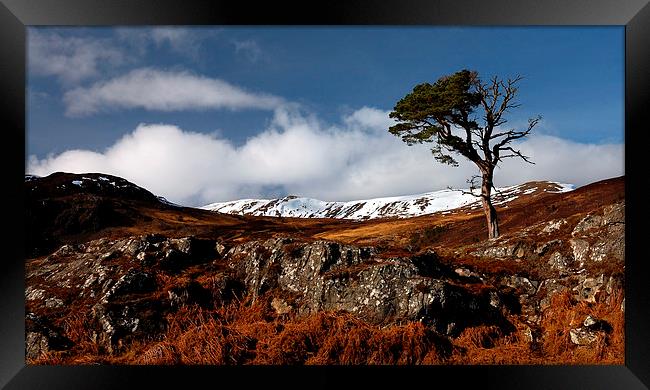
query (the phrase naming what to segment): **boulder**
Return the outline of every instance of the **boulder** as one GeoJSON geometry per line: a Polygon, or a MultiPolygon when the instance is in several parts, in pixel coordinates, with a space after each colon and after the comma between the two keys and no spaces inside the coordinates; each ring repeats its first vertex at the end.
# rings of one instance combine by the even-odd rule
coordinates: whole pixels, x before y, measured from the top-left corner
{"type": "Polygon", "coordinates": [[[109,353],[117,352],[123,346],[125,341],[135,338],[146,338],[154,336],[165,330],[167,325],[164,315],[168,312],[159,300],[150,299],[120,303],[98,303],[93,306],[90,312],[91,324],[95,326],[92,335],[92,340],[109,353]]]}
{"type": "Polygon", "coordinates": [[[611,325],[607,322],[601,319],[588,315],[583,322],[583,326],[579,328],[570,329],[570,337],[573,344],[584,346],[590,345],[604,339],[606,334],[612,331],[611,325]]]}
{"type": "Polygon", "coordinates": [[[38,316],[30,312],[25,316],[25,355],[28,360],[37,359],[45,353],[52,351],[59,351],[71,348],[73,345],[72,341],[63,335],[63,331],[53,325],[45,318],[38,316]]]}
{"type": "Polygon", "coordinates": [[[599,340],[603,336],[595,331],[593,331],[585,327],[580,328],[575,328],[570,330],[570,339],[572,343],[578,345],[583,346],[587,346],[592,344],[599,340]]]}
{"type": "Polygon", "coordinates": [[[271,302],[271,307],[275,310],[276,314],[281,315],[287,314],[291,312],[293,308],[292,306],[287,303],[284,299],[277,298],[273,298],[271,302]]]}
{"type": "Polygon", "coordinates": [[[605,276],[601,274],[600,276],[594,278],[592,277],[586,277],[582,275],[579,282],[573,289],[576,293],[576,299],[579,301],[584,301],[594,303],[596,302],[597,296],[601,291],[605,290],[606,283],[605,276]]]}

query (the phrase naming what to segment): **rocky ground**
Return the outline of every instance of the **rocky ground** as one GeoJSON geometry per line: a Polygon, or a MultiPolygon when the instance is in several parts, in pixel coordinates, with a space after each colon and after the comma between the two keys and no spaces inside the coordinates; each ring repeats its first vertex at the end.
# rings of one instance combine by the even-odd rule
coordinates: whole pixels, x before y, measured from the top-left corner
{"type": "Polygon", "coordinates": [[[451,213],[398,220],[356,222],[232,216],[173,206],[120,181],[127,191],[104,192],[100,179],[96,188],[60,188],[76,176],[61,174],[26,181],[28,236],[26,270],[26,357],[30,364],[357,364],[590,363],[623,364],[625,209],[623,178],[600,182],[569,193],[539,195],[499,209],[504,234],[497,240],[484,240],[481,211],[462,209],[451,213]]]}

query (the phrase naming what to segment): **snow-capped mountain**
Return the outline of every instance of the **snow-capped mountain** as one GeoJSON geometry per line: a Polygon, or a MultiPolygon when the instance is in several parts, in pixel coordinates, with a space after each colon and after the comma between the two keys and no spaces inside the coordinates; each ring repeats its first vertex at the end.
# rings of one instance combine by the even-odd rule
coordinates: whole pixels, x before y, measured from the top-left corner
{"type": "MultiPolygon", "coordinates": [[[[421,194],[340,202],[329,202],[310,198],[291,196],[275,199],[247,199],[225,202],[212,203],[201,207],[201,209],[230,214],[263,216],[313,218],[334,218],[362,220],[389,217],[406,218],[438,212],[446,212],[450,210],[465,207],[476,208],[481,207],[479,198],[461,190],[443,190],[421,194]]],[[[544,181],[537,181],[514,186],[499,188],[493,194],[493,202],[498,205],[502,205],[512,201],[522,196],[536,196],[545,192],[557,193],[570,191],[574,189],[574,185],[544,181]]]]}

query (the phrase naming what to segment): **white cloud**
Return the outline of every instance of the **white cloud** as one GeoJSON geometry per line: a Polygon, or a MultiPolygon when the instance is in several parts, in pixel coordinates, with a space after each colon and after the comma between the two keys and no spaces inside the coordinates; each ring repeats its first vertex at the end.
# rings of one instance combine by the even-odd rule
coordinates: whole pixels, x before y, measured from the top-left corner
{"type": "Polygon", "coordinates": [[[66,84],[73,84],[97,75],[101,67],[105,65],[118,65],[125,61],[125,57],[121,50],[113,46],[110,40],[104,39],[77,37],[68,37],[55,33],[42,33],[34,28],[28,28],[28,55],[27,60],[29,69],[34,75],[53,76],[58,77],[60,81],[66,84]]]}
{"type": "Polygon", "coordinates": [[[261,58],[262,54],[262,50],[259,45],[255,40],[250,39],[246,40],[233,40],[232,42],[235,47],[235,53],[246,57],[249,61],[253,62],[257,62],[261,58]]]}
{"type": "Polygon", "coordinates": [[[374,108],[367,107],[363,107],[355,111],[351,114],[344,117],[343,120],[349,127],[358,127],[373,130],[380,130],[384,131],[395,122],[392,119],[388,117],[388,113],[374,108]]]}
{"type": "Polygon", "coordinates": [[[151,47],[159,48],[168,47],[171,51],[194,58],[198,57],[199,51],[202,43],[206,39],[216,36],[219,30],[207,30],[196,28],[189,28],[174,26],[152,27],[154,28],[140,27],[135,28],[129,27],[117,28],[114,30],[116,38],[128,44],[142,55],[151,47]]]}
{"type": "MultiPolygon", "coordinates": [[[[436,163],[425,145],[408,146],[386,131],[390,123],[387,112],[371,108],[363,108],[343,118],[340,125],[322,124],[315,118],[282,108],[277,110],[273,121],[267,130],[237,147],[215,134],[204,134],[189,132],[172,125],[141,125],[101,153],[75,150],[42,159],[30,157],[27,172],[39,175],[46,175],[56,171],[79,172],[102,172],[121,176],[175,202],[190,205],[201,205],[212,202],[251,197],[263,197],[269,188],[282,188],[288,193],[330,200],[346,200],[419,193],[452,187],[466,187],[465,180],[477,171],[471,163],[459,159],[460,166],[456,168],[436,163]]],[[[624,174],[623,145],[602,145],[584,144],[544,135],[534,135],[517,145],[535,161],[535,166],[519,161],[507,161],[495,176],[497,186],[502,186],[540,179],[555,180],[579,185],[624,174]]]]}
{"type": "Polygon", "coordinates": [[[196,75],[186,71],[166,71],[149,68],[140,68],[118,77],[105,81],[98,82],[89,87],[79,87],[64,93],[67,116],[82,116],[104,111],[119,109],[142,108],[149,110],[171,111],[186,110],[219,109],[224,108],[233,110],[250,108],[271,110],[285,104],[282,98],[267,94],[249,92],[222,80],[196,75]]]}
{"type": "MultiPolygon", "coordinates": [[[[148,50],[167,48],[172,51],[198,60],[201,46],[205,40],[215,38],[221,30],[210,28],[188,28],[173,26],[150,27],[123,27],[113,29],[113,35],[101,38],[89,36],[72,35],[40,28],[28,28],[27,56],[30,73],[41,76],[54,76],[67,86],[72,86],[99,75],[104,71],[126,63],[139,63],[148,50]]],[[[251,53],[255,54],[255,47],[250,47],[251,53]]]]}
{"type": "Polygon", "coordinates": [[[172,48],[179,48],[183,45],[188,43],[192,41],[191,34],[189,30],[185,28],[175,27],[155,27],[150,30],[150,33],[153,40],[157,45],[161,45],[165,43],[169,44],[172,48]]]}

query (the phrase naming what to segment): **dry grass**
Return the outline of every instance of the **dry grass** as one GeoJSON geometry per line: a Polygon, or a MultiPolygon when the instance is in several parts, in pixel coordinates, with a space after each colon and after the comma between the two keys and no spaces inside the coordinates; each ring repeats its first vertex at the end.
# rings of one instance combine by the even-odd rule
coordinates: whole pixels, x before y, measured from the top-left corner
{"type": "Polygon", "coordinates": [[[170,317],[170,328],[164,340],[147,347],[133,364],[257,364],[261,365],[330,364],[354,365],[363,364],[409,364],[434,363],[440,361],[435,344],[440,338],[419,323],[415,323],[382,329],[359,320],[346,313],[332,313],[322,312],[303,318],[280,321],[272,316],[262,300],[250,305],[229,305],[211,314],[197,307],[186,308],[170,317]]]}
{"type": "Polygon", "coordinates": [[[54,365],[69,364],[203,365],[253,364],[258,365],[342,365],[449,364],[624,364],[624,313],[619,309],[624,296],[621,289],[595,303],[576,302],[569,292],[558,293],[552,300],[551,306],[543,313],[540,325],[541,332],[536,343],[531,343],[528,335],[532,330],[517,317],[509,318],[517,330],[505,336],[497,326],[480,326],[465,329],[457,338],[451,339],[439,335],[419,322],[414,322],[382,328],[365,322],[346,312],[320,312],[304,317],[277,317],[265,299],[259,299],[254,302],[235,302],[210,311],[196,306],[185,306],[167,317],[169,326],[164,336],[156,340],[136,340],[114,355],[102,350],[92,340],[83,316],[74,316],[66,320],[65,334],[76,343],[72,351],[48,353],[29,363],[54,365]],[[591,346],[577,346],[570,342],[569,330],[580,326],[588,314],[608,322],[613,329],[591,346]]]}
{"type": "Polygon", "coordinates": [[[622,290],[618,290],[608,297],[600,297],[596,303],[581,302],[576,303],[569,292],[565,292],[555,295],[550,306],[544,313],[541,325],[544,330],[543,349],[553,363],[562,364],[624,364],[625,341],[624,336],[624,312],[620,310],[624,295],[622,290]],[[603,337],[598,339],[594,346],[576,346],[571,343],[569,332],[571,328],[581,327],[584,320],[588,315],[606,321],[613,329],[603,337]]]}
{"type": "Polygon", "coordinates": [[[510,318],[518,330],[509,335],[503,337],[498,328],[481,326],[467,329],[453,342],[461,352],[453,355],[448,363],[463,364],[610,364],[620,365],[624,364],[625,343],[624,338],[624,312],[620,310],[624,295],[622,290],[616,290],[608,297],[603,297],[595,303],[577,302],[569,291],[556,294],[553,298],[550,306],[543,313],[540,325],[541,335],[535,344],[530,342],[527,333],[534,331],[516,318],[510,318]],[[573,328],[579,328],[588,314],[605,321],[613,328],[609,333],[603,333],[594,344],[587,346],[578,346],[571,343],[569,331],[573,328]]]}

